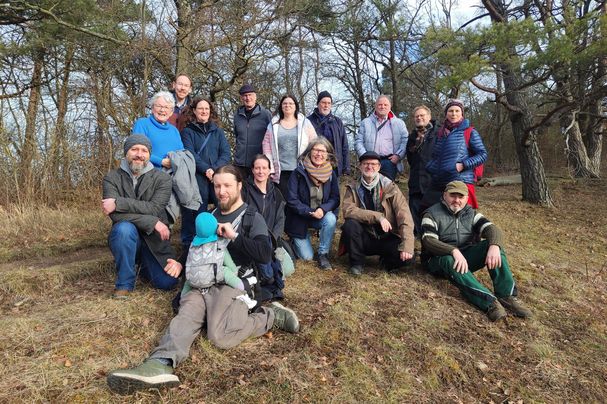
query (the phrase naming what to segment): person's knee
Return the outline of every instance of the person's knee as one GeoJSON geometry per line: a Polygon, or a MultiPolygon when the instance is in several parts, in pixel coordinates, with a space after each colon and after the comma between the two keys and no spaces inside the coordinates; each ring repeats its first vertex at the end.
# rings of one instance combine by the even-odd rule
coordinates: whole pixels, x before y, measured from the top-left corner
{"type": "Polygon", "coordinates": [[[118,239],[123,240],[134,239],[136,240],[138,236],[138,231],[136,227],[133,223],[126,221],[122,221],[113,225],[110,234],[110,239],[118,239]]]}
{"type": "Polygon", "coordinates": [[[179,280],[179,278],[174,278],[168,275],[161,277],[155,277],[152,281],[152,285],[156,288],[162,290],[168,291],[174,289],[177,284],[178,284],[179,280]]]}
{"type": "Polygon", "coordinates": [[[335,227],[336,225],[337,220],[335,214],[331,211],[330,211],[326,213],[325,214],[323,218],[324,220],[324,225],[330,227],[335,227]]]}
{"type": "Polygon", "coordinates": [[[342,226],[342,235],[343,233],[350,234],[354,234],[361,228],[361,224],[357,221],[353,219],[347,218],[342,226]]]}

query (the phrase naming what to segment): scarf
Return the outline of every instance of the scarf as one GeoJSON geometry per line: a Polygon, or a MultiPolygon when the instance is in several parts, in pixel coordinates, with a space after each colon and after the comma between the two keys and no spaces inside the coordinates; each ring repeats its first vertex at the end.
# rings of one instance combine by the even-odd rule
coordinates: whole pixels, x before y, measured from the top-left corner
{"type": "Polygon", "coordinates": [[[425,135],[429,130],[433,128],[433,126],[431,122],[426,125],[427,126],[421,127],[416,127],[416,132],[417,136],[415,142],[415,144],[411,146],[409,151],[414,152],[418,151],[423,144],[425,139],[425,135]]]}
{"type": "Polygon", "coordinates": [[[381,174],[377,173],[373,180],[367,183],[362,175],[360,178],[360,186],[371,192],[373,202],[375,211],[381,211],[381,199],[382,191],[380,181],[380,175],[381,174]]]}
{"type": "Polygon", "coordinates": [[[462,117],[459,121],[455,122],[451,122],[446,117],[441,128],[438,135],[440,137],[444,137],[448,136],[451,131],[456,128],[462,123],[464,118],[462,117]]]}
{"type": "Polygon", "coordinates": [[[306,156],[303,161],[304,167],[311,179],[314,184],[318,186],[327,182],[331,177],[333,172],[333,168],[330,162],[326,161],[319,167],[316,167],[311,161],[309,156],[306,156]]]}

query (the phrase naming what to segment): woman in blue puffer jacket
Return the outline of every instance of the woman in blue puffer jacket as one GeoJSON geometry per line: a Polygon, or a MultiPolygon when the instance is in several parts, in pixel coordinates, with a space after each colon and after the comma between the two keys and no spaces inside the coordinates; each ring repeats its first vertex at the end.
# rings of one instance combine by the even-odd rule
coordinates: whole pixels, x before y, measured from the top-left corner
{"type": "Polygon", "coordinates": [[[458,180],[465,182],[469,190],[469,203],[474,209],[478,208],[474,185],[475,181],[474,168],[484,163],[487,159],[487,153],[480,134],[473,128],[471,129],[469,145],[466,144],[465,131],[471,126],[468,120],[464,118],[464,107],[462,101],[457,99],[451,99],[445,107],[445,119],[442,126],[438,131],[438,135],[431,159],[425,167],[432,177],[432,192],[423,204],[426,208],[440,201],[440,197],[447,183],[458,180]]]}

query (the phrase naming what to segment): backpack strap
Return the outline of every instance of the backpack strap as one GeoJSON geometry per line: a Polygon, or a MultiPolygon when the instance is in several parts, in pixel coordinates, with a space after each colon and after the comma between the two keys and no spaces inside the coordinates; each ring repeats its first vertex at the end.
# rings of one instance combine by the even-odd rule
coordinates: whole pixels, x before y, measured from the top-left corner
{"type": "Polygon", "coordinates": [[[469,148],[470,141],[472,130],[473,132],[474,128],[473,126],[470,126],[464,130],[464,137],[465,143],[467,148],[469,148]]]}

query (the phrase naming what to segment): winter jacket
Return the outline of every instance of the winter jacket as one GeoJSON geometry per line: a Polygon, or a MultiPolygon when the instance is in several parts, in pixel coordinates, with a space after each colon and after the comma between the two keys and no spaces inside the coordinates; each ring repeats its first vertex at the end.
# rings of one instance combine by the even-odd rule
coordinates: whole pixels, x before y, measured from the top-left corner
{"type": "Polygon", "coordinates": [[[446,184],[452,181],[458,180],[470,184],[474,184],[474,168],[483,163],[487,160],[487,153],[481,137],[477,131],[473,129],[471,134],[469,148],[466,144],[464,136],[464,130],[470,126],[469,121],[465,118],[460,126],[454,129],[446,136],[438,137],[432,154],[432,158],[425,167],[432,177],[432,187],[438,189],[443,189],[446,184]],[[458,173],[456,169],[456,163],[462,163],[464,166],[464,170],[458,173]]]}
{"type": "Polygon", "coordinates": [[[250,176],[245,182],[242,191],[242,195],[243,201],[262,215],[275,241],[284,233],[285,220],[285,210],[286,202],[279,190],[271,181],[268,181],[265,195],[258,187],[250,176]]]}
{"type": "Polygon", "coordinates": [[[334,148],[336,158],[338,163],[337,170],[338,177],[344,174],[350,174],[350,157],[348,140],[342,120],[331,113],[325,117],[315,108],[313,113],[308,116],[309,121],[312,123],[318,136],[324,136],[330,140],[334,148]]]}
{"type": "Polygon", "coordinates": [[[206,176],[206,171],[210,168],[215,171],[220,167],[229,163],[230,159],[230,147],[225,136],[223,129],[219,128],[214,122],[210,121],[206,124],[195,122],[188,124],[181,134],[181,137],[185,148],[193,154],[196,165],[196,178],[201,197],[203,201],[208,203],[210,198],[210,182],[206,176]],[[207,137],[210,137],[203,150],[201,149],[207,137]]]}
{"type": "Polygon", "coordinates": [[[238,166],[251,167],[255,155],[262,153],[262,143],[267,127],[270,122],[272,117],[270,112],[257,104],[254,108],[250,118],[247,118],[244,106],[240,106],[234,114],[234,135],[235,139],[234,164],[238,166]]]}
{"type": "Polygon", "coordinates": [[[426,167],[427,163],[431,160],[433,149],[436,142],[438,128],[435,121],[433,120],[428,124],[433,126],[425,133],[423,142],[416,148],[417,133],[417,129],[414,129],[409,136],[406,148],[406,154],[410,169],[409,182],[408,180],[409,195],[418,195],[422,196],[431,186],[431,175],[427,172],[426,167]]]}
{"type": "Polygon", "coordinates": [[[171,169],[163,168],[164,171],[171,175],[173,187],[173,191],[167,209],[172,223],[175,222],[180,213],[180,206],[193,210],[198,210],[201,204],[201,199],[195,173],[196,169],[195,164],[195,160],[192,154],[189,150],[180,150],[182,151],[169,152],[168,156],[171,160],[171,169]]]}
{"type": "Polygon", "coordinates": [[[168,152],[185,149],[184,148],[179,132],[176,127],[169,123],[162,124],[156,120],[152,114],[147,117],[139,118],[135,123],[132,130],[132,134],[142,134],[148,137],[152,145],[152,151],[150,160],[155,167],[162,168],[162,160],[167,157],[168,152]]]}
{"type": "Polygon", "coordinates": [[[363,198],[362,194],[362,190],[357,182],[353,182],[346,187],[343,205],[343,211],[344,219],[353,219],[365,225],[375,225],[379,224],[382,218],[386,218],[390,223],[392,227],[391,231],[402,240],[397,250],[413,254],[414,250],[414,237],[413,233],[414,225],[408,204],[406,199],[396,184],[379,173],[382,188],[381,197],[381,211],[370,210],[365,208],[362,202],[363,198]]]}
{"type": "MultiPolygon", "coordinates": [[[[285,227],[285,231],[290,237],[299,238],[306,238],[307,230],[313,222],[318,220],[309,215],[313,210],[310,205],[310,189],[312,182],[308,174],[303,165],[299,164],[290,177],[288,185],[287,204],[285,227]]],[[[340,203],[339,186],[336,174],[333,172],[330,180],[323,184],[322,188],[323,190],[322,202],[319,207],[326,213],[336,211],[340,203]]]]}
{"type": "MultiPolygon", "coordinates": [[[[377,129],[380,125],[374,111],[370,116],[362,120],[358,131],[355,137],[355,148],[356,152],[359,157],[367,151],[375,151],[375,144],[377,136],[377,129]]],[[[408,132],[404,121],[394,116],[393,112],[389,112],[388,117],[392,130],[395,153],[401,158],[397,166],[399,173],[403,171],[404,167],[402,162],[405,158],[406,152],[406,146],[408,138],[408,132]]]]}
{"type": "MultiPolygon", "coordinates": [[[[280,168],[278,148],[278,140],[276,134],[280,125],[280,120],[279,116],[274,116],[267,128],[262,144],[263,154],[267,156],[271,162],[271,180],[278,183],[280,179],[280,168]]],[[[311,123],[303,114],[299,113],[297,119],[297,128],[298,142],[297,157],[299,157],[306,149],[310,141],[317,137],[316,131],[311,123]]]]}
{"type": "Polygon", "coordinates": [[[115,198],[116,210],[109,215],[114,224],[125,220],[134,224],[150,250],[160,265],[164,267],[167,263],[167,259],[176,257],[169,240],[162,240],[158,232],[153,229],[159,220],[165,224],[169,225],[166,207],[170,199],[172,186],[171,177],[160,170],[152,169],[140,175],[136,187],[134,187],[131,175],[123,167],[110,171],[103,180],[103,198],[115,198]]]}

